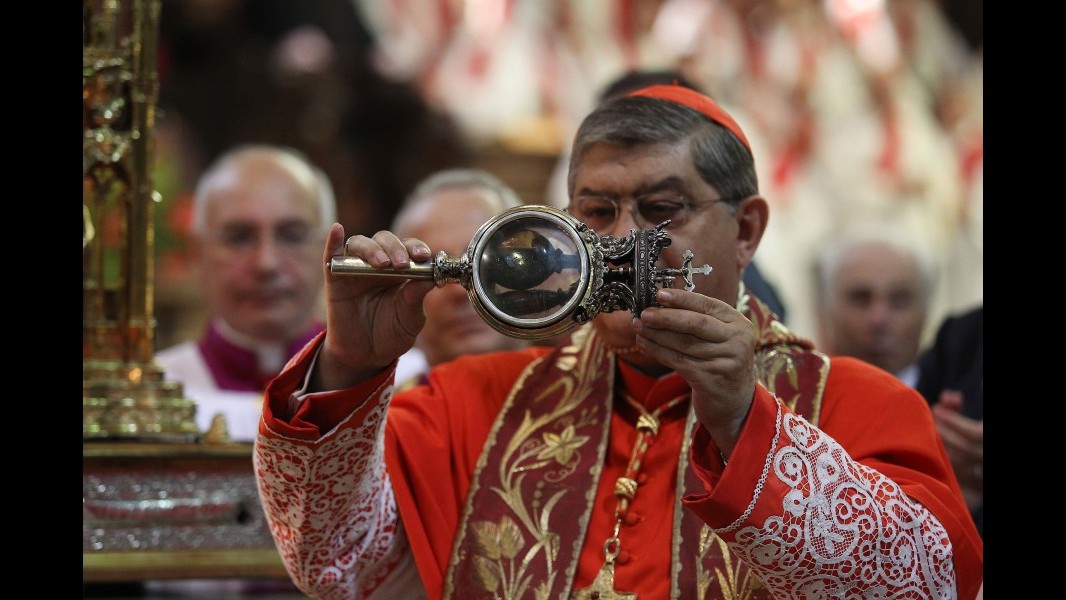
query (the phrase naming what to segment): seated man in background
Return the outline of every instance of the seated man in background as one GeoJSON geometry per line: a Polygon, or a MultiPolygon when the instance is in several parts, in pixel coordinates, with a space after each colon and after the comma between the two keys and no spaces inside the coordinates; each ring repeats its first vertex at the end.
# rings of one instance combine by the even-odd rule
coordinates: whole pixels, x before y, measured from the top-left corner
{"type": "Polygon", "coordinates": [[[917,362],[936,280],[936,266],[928,254],[902,230],[879,225],[849,229],[823,247],[819,255],[816,267],[818,302],[819,347],[828,353],[859,358],[890,372],[912,387],[916,386],[918,374],[917,362]]]}
{"type": "Polygon", "coordinates": [[[202,432],[209,430],[216,415],[222,414],[232,440],[249,442],[255,439],[265,385],[295,353],[324,328],[317,311],[324,286],[320,250],[330,225],[337,219],[333,188],[323,172],[295,150],[276,146],[250,145],[238,147],[220,156],[205,172],[196,187],[193,211],[193,259],[200,289],[208,306],[208,320],[200,337],[156,352],[168,378],[183,383],[186,396],[197,402],[196,422],[202,432]]]}
{"type": "MultiPolygon", "coordinates": [[[[435,252],[444,251],[450,258],[463,255],[478,229],[498,213],[523,203],[513,190],[490,173],[475,169],[450,169],[435,173],[421,182],[409,196],[393,220],[392,231],[402,237],[413,237],[425,241],[435,252]]],[[[466,289],[455,283],[431,290],[424,300],[426,323],[416,340],[414,347],[402,356],[397,367],[396,381],[401,387],[421,382],[431,367],[464,355],[524,347],[525,342],[498,332],[485,322],[471,304],[466,289]]]]}

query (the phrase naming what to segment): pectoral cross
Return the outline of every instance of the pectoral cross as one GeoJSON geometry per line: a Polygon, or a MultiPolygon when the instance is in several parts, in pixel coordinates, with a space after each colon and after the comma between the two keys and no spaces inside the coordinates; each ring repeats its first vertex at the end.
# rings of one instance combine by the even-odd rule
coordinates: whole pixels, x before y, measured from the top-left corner
{"type": "Polygon", "coordinates": [[[637,593],[621,592],[614,589],[614,566],[613,557],[609,557],[590,586],[586,588],[573,591],[572,600],[636,600],[637,593]]]}

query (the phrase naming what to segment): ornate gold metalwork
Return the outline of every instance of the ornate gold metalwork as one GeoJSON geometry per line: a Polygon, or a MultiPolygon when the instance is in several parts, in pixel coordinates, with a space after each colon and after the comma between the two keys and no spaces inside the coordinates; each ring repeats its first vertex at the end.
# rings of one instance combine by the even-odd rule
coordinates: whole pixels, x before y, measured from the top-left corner
{"type": "Polygon", "coordinates": [[[146,439],[156,441],[193,441],[199,434],[194,421],[195,403],[184,397],[182,385],[164,381],[164,371],[154,359],[153,279],[154,259],[153,209],[159,198],[152,185],[154,114],[158,88],[156,61],[160,0],[83,0],[83,439],[146,439]]]}
{"type": "Polygon", "coordinates": [[[634,600],[638,597],[636,593],[622,592],[614,589],[614,563],[612,559],[605,562],[592,584],[588,587],[583,589],[575,590],[571,597],[574,600],[596,599],[597,600],[634,600]]]}

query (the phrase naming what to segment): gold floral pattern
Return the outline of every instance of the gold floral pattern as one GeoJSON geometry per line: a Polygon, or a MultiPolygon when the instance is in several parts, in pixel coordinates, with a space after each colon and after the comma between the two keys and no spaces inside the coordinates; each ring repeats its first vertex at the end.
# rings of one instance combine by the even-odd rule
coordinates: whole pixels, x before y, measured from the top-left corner
{"type": "MultiPolygon", "coordinates": [[[[500,431],[506,420],[497,419],[485,448],[495,448],[492,461],[483,454],[477,468],[450,565],[449,572],[474,569],[473,577],[489,599],[548,598],[558,583],[560,544],[556,512],[557,506],[564,501],[579,505],[588,504],[579,486],[563,484],[584,464],[584,471],[596,463],[606,444],[606,428],[601,425],[609,412],[604,403],[589,403],[589,397],[601,397],[603,382],[612,380],[611,363],[604,359],[603,344],[575,345],[563,347],[552,363],[554,378],[547,384],[531,384],[532,393],[518,423],[504,434],[500,431]],[[493,482],[486,490],[504,503],[506,520],[468,522],[482,481],[493,482]],[[520,541],[519,552],[513,559],[496,560],[491,541],[498,539],[497,530],[507,522],[514,526],[509,535],[520,541]],[[600,432],[601,437],[592,453],[582,453],[593,437],[579,433],[584,430],[600,432]],[[494,476],[486,478],[481,474],[484,469],[495,469],[494,476]]],[[[515,405],[514,398],[541,364],[538,360],[523,375],[505,404],[503,414],[515,405]]],[[[446,581],[445,597],[456,597],[450,587],[455,578],[450,575],[446,581]]],[[[583,340],[591,327],[574,334],[573,341],[583,340]]]]}
{"type": "MultiPolygon", "coordinates": [[[[523,582],[517,580],[522,575],[513,569],[514,560],[525,545],[522,534],[517,524],[505,514],[498,522],[478,521],[473,524],[473,530],[479,553],[473,557],[476,577],[479,584],[485,591],[494,591],[498,589],[511,590],[524,587],[523,582]]],[[[507,598],[515,597],[511,591],[503,596],[507,598]]],[[[528,586],[528,575],[524,583],[528,586]]]]}
{"type": "MultiPolygon", "coordinates": [[[[571,584],[594,496],[588,487],[598,480],[609,433],[609,422],[614,395],[613,358],[588,324],[573,333],[570,343],[528,366],[514,386],[490,432],[473,477],[445,581],[444,599],[504,599],[564,597],[571,584]]],[[[743,292],[737,306],[751,322],[758,339],[756,371],[760,382],[801,414],[817,414],[828,364],[808,341],[800,339],[776,322],[761,301],[743,292]]],[[[769,592],[751,569],[704,524],[688,521],[690,516],[677,506],[674,537],[674,593],[695,589],[700,599],[756,600],[770,597],[769,592]],[[690,530],[695,536],[687,539],[681,532],[690,530]]],[[[678,499],[699,482],[680,483],[691,476],[685,451],[680,462],[678,499]]],[[[641,427],[655,430],[654,423],[641,423],[641,427]]]]}
{"type": "Polygon", "coordinates": [[[762,584],[746,566],[743,562],[732,556],[727,543],[708,527],[701,528],[699,545],[701,564],[705,564],[704,560],[709,552],[716,551],[721,555],[720,566],[715,566],[713,575],[701,567],[697,574],[697,600],[705,600],[709,598],[721,598],[725,600],[750,600],[756,597],[754,592],[765,589],[762,584]],[[708,596],[713,582],[717,582],[720,595],[708,596]]]}
{"type": "Polygon", "coordinates": [[[575,429],[572,424],[566,426],[562,432],[558,434],[548,431],[542,434],[544,448],[537,455],[537,459],[554,459],[561,465],[566,466],[571,462],[576,451],[590,439],[588,436],[581,436],[575,435],[575,429]]]}

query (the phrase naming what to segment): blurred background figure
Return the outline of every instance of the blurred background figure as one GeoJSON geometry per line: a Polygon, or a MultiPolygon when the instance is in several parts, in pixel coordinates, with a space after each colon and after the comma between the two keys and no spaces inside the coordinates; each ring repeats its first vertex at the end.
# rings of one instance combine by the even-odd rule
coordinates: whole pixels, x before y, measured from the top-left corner
{"type": "Polygon", "coordinates": [[[933,344],[920,356],[917,389],[932,406],[934,419],[979,532],[983,535],[983,304],[966,311],[949,316],[938,328],[933,344]]]}
{"type": "MultiPolygon", "coordinates": [[[[478,229],[498,213],[523,204],[516,193],[492,174],[478,169],[450,169],[433,174],[419,184],[409,197],[397,215],[391,230],[402,238],[415,237],[427,243],[434,255],[441,251],[452,257],[463,256],[478,229]]],[[[411,351],[401,357],[397,370],[396,380],[400,388],[417,383],[431,367],[466,354],[475,354],[522,347],[525,341],[507,336],[490,327],[475,310],[464,287],[456,284],[449,284],[431,291],[423,301],[426,323],[411,351]]]]}
{"type": "Polygon", "coordinates": [[[325,174],[297,151],[282,147],[254,145],[238,147],[222,155],[205,173],[196,189],[191,227],[196,238],[191,246],[197,281],[208,316],[199,337],[156,352],[168,378],[183,382],[186,395],[197,402],[197,425],[206,432],[217,414],[224,415],[229,434],[236,441],[252,442],[256,435],[265,385],[281,370],[287,360],[323,329],[320,301],[324,284],[320,248],[329,227],[337,219],[333,190],[325,174]]]}
{"type": "Polygon", "coordinates": [[[938,268],[929,254],[900,228],[878,224],[853,227],[825,245],[820,254],[816,269],[818,296],[819,347],[831,354],[858,357],[896,375],[911,387],[916,385],[918,378],[917,360],[928,323],[929,305],[937,278],[938,268]]]}
{"type": "Polygon", "coordinates": [[[683,72],[727,106],[743,109],[738,118],[753,141],[761,190],[772,206],[772,219],[757,258],[763,271],[778,287],[790,312],[788,326],[798,334],[814,337],[818,329],[815,283],[808,273],[825,241],[847,223],[858,220],[904,220],[945,266],[929,309],[934,323],[950,310],[971,305],[981,297],[982,260],[975,218],[980,220],[980,192],[974,190],[981,145],[980,50],[966,43],[935,0],[818,1],[744,0],[664,0],[651,28],[657,40],[669,40],[683,72]],[[951,104],[950,119],[941,119],[934,106],[951,104]]]}

